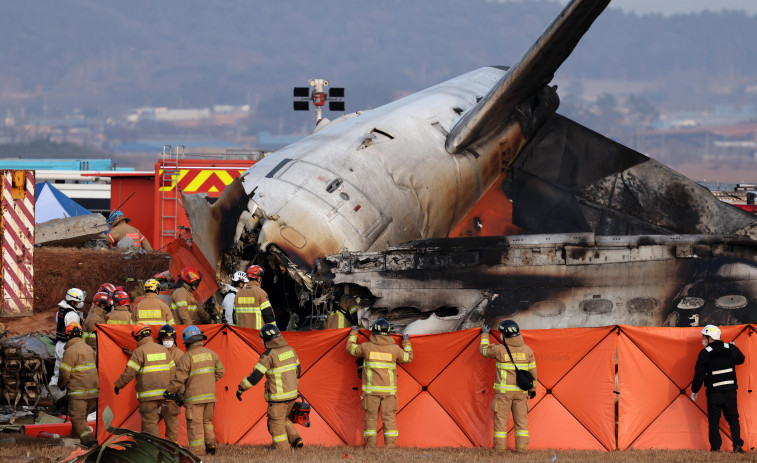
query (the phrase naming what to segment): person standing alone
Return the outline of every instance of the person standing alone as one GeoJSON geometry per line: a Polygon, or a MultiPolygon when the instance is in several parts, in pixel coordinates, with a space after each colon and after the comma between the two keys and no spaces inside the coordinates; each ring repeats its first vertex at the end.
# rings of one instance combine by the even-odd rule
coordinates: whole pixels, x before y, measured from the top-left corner
{"type": "Polygon", "coordinates": [[[743,353],[732,343],[727,344],[721,341],[721,330],[715,325],[706,325],[702,331],[704,348],[699,353],[695,367],[695,373],[691,388],[692,392],[691,397],[696,402],[697,394],[703,384],[707,387],[707,411],[709,427],[709,439],[711,451],[719,452],[722,442],[719,427],[721,412],[729,424],[734,453],[744,453],[743,446],[744,442],[741,438],[737,399],[737,393],[738,385],[734,366],[743,364],[745,360],[743,353]]]}

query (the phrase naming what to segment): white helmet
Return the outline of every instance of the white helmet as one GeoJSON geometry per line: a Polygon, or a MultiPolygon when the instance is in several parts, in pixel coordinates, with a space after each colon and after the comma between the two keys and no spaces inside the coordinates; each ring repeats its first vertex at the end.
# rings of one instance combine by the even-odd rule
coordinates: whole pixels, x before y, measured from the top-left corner
{"type": "Polygon", "coordinates": [[[84,305],[84,301],[86,297],[86,293],[80,289],[76,288],[70,288],[66,294],[65,299],[71,305],[77,309],[81,309],[84,305]]]}
{"type": "Polygon", "coordinates": [[[245,272],[241,271],[238,271],[233,274],[232,278],[232,282],[236,283],[241,282],[247,283],[249,280],[245,272]]]}
{"type": "Polygon", "coordinates": [[[703,335],[711,337],[714,340],[720,340],[721,336],[721,331],[717,326],[711,325],[707,325],[703,328],[702,333],[703,335]]]}

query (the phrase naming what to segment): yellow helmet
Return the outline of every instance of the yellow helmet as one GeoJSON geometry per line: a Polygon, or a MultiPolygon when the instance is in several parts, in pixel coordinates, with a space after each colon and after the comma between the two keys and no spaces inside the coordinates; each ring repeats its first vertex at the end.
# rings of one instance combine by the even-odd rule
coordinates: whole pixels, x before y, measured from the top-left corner
{"type": "Polygon", "coordinates": [[[160,284],[157,279],[152,278],[145,281],[144,286],[145,291],[147,291],[158,292],[160,285],[160,284]]]}

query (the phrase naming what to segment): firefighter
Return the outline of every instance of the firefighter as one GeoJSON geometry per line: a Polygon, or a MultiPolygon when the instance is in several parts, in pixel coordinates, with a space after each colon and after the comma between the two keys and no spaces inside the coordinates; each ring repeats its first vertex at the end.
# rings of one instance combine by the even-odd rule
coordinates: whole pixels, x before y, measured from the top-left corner
{"type": "Polygon", "coordinates": [[[737,391],[738,387],[735,366],[743,364],[745,360],[743,353],[732,343],[726,344],[721,339],[721,330],[715,325],[706,325],[702,331],[704,348],[699,353],[695,367],[695,373],[691,388],[692,392],[691,397],[696,402],[697,394],[703,384],[707,387],[706,395],[707,399],[707,411],[709,427],[709,440],[712,452],[720,451],[722,440],[719,429],[721,413],[729,424],[733,446],[733,452],[744,453],[743,446],[744,442],[741,438],[737,399],[737,391]]]}
{"type": "Polygon", "coordinates": [[[276,324],[275,315],[266,293],[261,286],[261,280],[264,274],[264,269],[258,265],[252,265],[247,269],[246,274],[249,281],[237,294],[235,299],[234,306],[235,321],[237,326],[260,330],[264,324],[276,324]]]}
{"type": "Polygon", "coordinates": [[[234,325],[234,305],[237,293],[249,280],[245,272],[237,271],[232,277],[232,285],[226,284],[226,293],[222,302],[224,317],[225,322],[230,325],[234,325]]]}
{"type": "Polygon", "coordinates": [[[198,270],[192,267],[185,267],[180,273],[176,288],[171,295],[171,310],[176,321],[181,325],[206,324],[210,322],[210,318],[203,308],[199,306],[198,302],[192,294],[197,288],[201,282],[202,276],[198,270]]]}
{"type": "MultiPolygon", "coordinates": [[[[175,443],[178,443],[178,417],[180,413],[180,407],[174,400],[163,400],[161,407],[161,414],[164,420],[165,426],[165,439],[175,443]]],[[[168,350],[169,358],[177,366],[180,359],[184,353],[176,343],[177,335],[176,330],[170,325],[166,324],[161,327],[158,333],[157,341],[168,350]]]]}
{"type": "Polygon", "coordinates": [[[358,305],[355,298],[352,296],[344,294],[341,297],[337,308],[329,314],[326,327],[327,329],[338,328],[345,328],[349,326],[357,325],[357,319],[358,305]]]}
{"type": "Polygon", "coordinates": [[[513,417],[516,452],[522,452],[528,449],[529,436],[528,429],[528,398],[534,399],[536,392],[536,379],[537,373],[534,353],[530,347],[525,345],[516,322],[509,320],[503,320],[498,328],[502,335],[504,343],[508,346],[513,359],[504,345],[490,345],[488,325],[483,325],[480,343],[480,352],[484,357],[496,359],[495,397],[491,405],[495,417],[494,424],[494,446],[496,451],[503,451],[507,449],[507,425],[511,409],[513,417]],[[531,387],[527,392],[517,385],[515,366],[520,369],[530,372],[534,379],[531,387]]]}
{"type": "Polygon", "coordinates": [[[67,338],[63,360],[60,366],[60,375],[57,381],[57,386],[61,389],[67,388],[68,407],[73,433],[78,436],[85,447],[91,447],[98,444],[87,422],[87,416],[96,405],[99,393],[97,369],[95,363],[95,354],[91,347],[84,343],[81,338],[83,332],[81,326],[75,321],[65,327],[65,334],[67,338]]]}
{"type": "Polygon", "coordinates": [[[214,455],[216,450],[216,442],[212,423],[216,398],[215,392],[216,388],[215,383],[223,377],[224,369],[219,357],[215,352],[203,346],[203,340],[207,339],[197,326],[191,325],[183,331],[182,338],[186,348],[186,353],[181,357],[164,396],[168,399],[175,400],[181,395],[186,406],[187,431],[190,451],[196,455],[203,455],[207,453],[214,455]]]}
{"type": "Polygon", "coordinates": [[[153,342],[151,329],[148,325],[140,323],[135,325],[132,331],[132,336],[137,342],[137,347],[133,352],[122,374],[114,383],[114,392],[116,396],[136,375],[136,392],[142,424],[141,431],[160,437],[160,432],[158,426],[162,402],[165,400],[163,396],[167,385],[172,376],[175,369],[175,362],[170,359],[167,349],[160,344],[153,342]]]}
{"type": "Polygon", "coordinates": [[[158,297],[160,290],[160,285],[158,280],[151,278],[144,282],[145,297],[135,305],[132,315],[134,323],[142,323],[152,325],[174,324],[174,319],[171,311],[166,303],[158,297]]]}
{"type": "Polygon", "coordinates": [[[79,310],[83,309],[86,293],[80,289],[76,288],[71,288],[66,292],[65,299],[58,303],[59,308],[56,314],[56,334],[55,357],[54,373],[48,385],[57,387],[59,376],[59,370],[64,354],[65,347],[68,340],[65,330],[68,325],[72,323],[81,324],[81,316],[79,310]]]}
{"type": "Polygon", "coordinates": [[[241,402],[243,392],[255,385],[266,375],[266,381],[264,397],[268,404],[267,416],[268,420],[268,430],[272,437],[272,445],[274,449],[301,448],[303,444],[302,440],[289,417],[298,396],[298,380],[300,376],[300,364],[296,352],[284,339],[276,325],[266,323],[259,332],[267,350],[261,355],[252,373],[241,382],[236,393],[237,399],[241,402]]]}
{"type": "Polygon", "coordinates": [[[153,250],[149,242],[138,229],[128,224],[132,220],[126,217],[119,209],[111,212],[106,221],[109,226],[109,231],[106,236],[108,238],[111,247],[123,247],[126,242],[130,241],[127,247],[131,247],[131,242],[133,242],[133,246],[139,249],[143,249],[146,251],[151,251],[153,250]],[[122,242],[125,238],[129,239],[122,242]]]}
{"type": "Polygon", "coordinates": [[[368,342],[357,344],[358,326],[353,326],[348,338],[346,347],[348,352],[353,356],[364,359],[362,379],[362,405],[365,411],[364,437],[366,446],[376,446],[379,409],[384,427],[384,439],[386,448],[394,447],[398,436],[396,421],[397,399],[397,378],[396,363],[410,363],[413,359],[413,350],[407,334],[402,335],[402,349],[396,344],[390,333],[391,328],[388,321],[382,318],[375,321],[371,327],[372,333],[368,342]]]}
{"type": "Polygon", "coordinates": [[[113,305],[112,297],[105,291],[96,293],[93,297],[93,302],[87,317],[83,323],[84,332],[83,336],[83,340],[96,351],[97,349],[96,325],[106,323],[106,318],[113,305]]]}
{"type": "Polygon", "coordinates": [[[121,289],[117,289],[113,295],[113,301],[115,306],[106,318],[106,324],[132,324],[132,315],[130,309],[130,298],[127,292],[121,289]]]}

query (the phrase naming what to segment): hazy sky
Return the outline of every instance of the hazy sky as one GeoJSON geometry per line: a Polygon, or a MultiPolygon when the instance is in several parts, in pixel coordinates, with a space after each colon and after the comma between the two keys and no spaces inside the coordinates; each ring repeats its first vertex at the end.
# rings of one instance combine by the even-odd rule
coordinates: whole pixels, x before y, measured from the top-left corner
{"type": "MultiPolygon", "coordinates": [[[[612,0],[609,6],[611,8],[620,8],[625,11],[632,12],[639,14],[654,13],[659,13],[665,15],[684,13],[699,12],[705,10],[719,10],[723,9],[742,10],[746,11],[751,14],[757,14],[757,0],[612,0]]],[[[500,1],[529,1],[527,0],[497,0],[500,1]]],[[[568,0],[559,0],[562,4],[567,3],[568,0]]]]}

